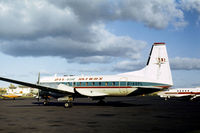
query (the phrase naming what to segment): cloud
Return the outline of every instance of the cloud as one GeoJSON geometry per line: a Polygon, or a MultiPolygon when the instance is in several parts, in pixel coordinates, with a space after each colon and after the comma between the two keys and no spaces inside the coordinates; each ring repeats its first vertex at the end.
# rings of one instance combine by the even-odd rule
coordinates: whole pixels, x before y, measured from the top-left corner
{"type": "Polygon", "coordinates": [[[180,1],[182,9],[184,10],[193,12],[194,11],[198,13],[198,19],[196,21],[196,25],[199,25],[200,21],[200,1],[198,0],[181,0],[181,3],[180,1]]]}
{"type": "Polygon", "coordinates": [[[69,64],[70,63],[77,62],[81,64],[96,63],[109,63],[113,61],[113,59],[111,57],[107,56],[92,56],[88,57],[77,57],[72,59],[68,59],[69,64]]]}
{"type": "Polygon", "coordinates": [[[170,59],[170,63],[171,69],[176,70],[200,70],[200,59],[196,58],[183,58],[178,57],[170,59]]]}
{"type": "Polygon", "coordinates": [[[146,45],[147,43],[141,40],[136,40],[128,36],[118,36],[110,32],[106,28],[106,23],[118,20],[123,21],[135,21],[140,22],[149,27],[157,29],[161,29],[165,28],[170,24],[171,24],[177,27],[184,26],[184,16],[182,11],[178,7],[175,1],[164,0],[164,2],[159,0],[144,0],[140,1],[136,0],[121,0],[117,1],[97,0],[87,0],[81,1],[67,0],[69,1],[61,0],[56,1],[52,0],[28,0],[30,1],[22,0],[18,0],[14,1],[10,0],[2,0],[0,3],[0,51],[6,54],[14,56],[31,56],[35,57],[46,56],[56,56],[64,58],[71,62],[87,63],[91,62],[98,63],[104,63],[108,60],[115,58],[124,58],[132,60],[136,60],[140,58],[140,53],[146,45]]]}
{"type": "MultiPolygon", "coordinates": [[[[175,58],[171,58],[170,61],[170,66],[172,70],[200,70],[200,59],[196,58],[185,58],[177,57],[175,58]]],[[[136,60],[124,60],[126,61],[121,61],[115,64],[117,65],[113,66],[113,71],[124,72],[138,70],[143,68],[144,66],[145,68],[145,63],[144,61],[136,60]]]]}
{"type": "Polygon", "coordinates": [[[1,51],[7,54],[15,56],[58,56],[71,60],[75,58],[81,58],[86,57],[92,61],[94,57],[102,58],[107,57],[125,57],[134,59],[138,59],[140,57],[140,53],[139,52],[146,46],[146,42],[138,40],[134,40],[127,36],[116,36],[109,32],[104,29],[104,26],[100,25],[92,26],[90,32],[93,32],[93,37],[95,38],[89,39],[88,38],[89,42],[73,40],[73,39],[66,36],[62,37],[62,36],[51,37],[49,36],[32,40],[4,40],[0,42],[1,51]]]}
{"type": "Polygon", "coordinates": [[[195,10],[200,13],[200,1],[198,0],[181,0],[181,4],[182,8],[184,8],[186,10],[195,10]]]}
{"type": "Polygon", "coordinates": [[[118,10],[119,17],[131,20],[140,21],[138,22],[143,22],[146,26],[154,28],[161,29],[166,28],[169,24],[170,23],[175,26],[185,26],[184,15],[183,11],[180,9],[179,9],[175,0],[170,0],[172,1],[166,0],[161,0],[163,1],[157,0],[140,0],[142,1],[134,0],[125,0],[121,2],[122,7],[118,10]],[[177,23],[182,23],[182,25],[177,25],[177,23]]]}
{"type": "Polygon", "coordinates": [[[169,23],[171,23],[176,26],[179,25],[176,23],[181,23],[181,27],[185,23],[184,19],[184,15],[182,10],[178,8],[178,3],[174,0],[171,1],[167,0],[162,1],[158,0],[121,0],[117,1],[97,0],[95,1],[87,0],[75,2],[70,0],[71,1],[59,1],[59,2],[52,0],[49,1],[59,7],[65,8],[66,7],[70,7],[80,19],[84,22],[94,22],[98,20],[104,21],[123,20],[128,20],[141,22],[145,24],[146,26],[158,29],[162,29],[167,27],[169,23]]]}
{"type": "Polygon", "coordinates": [[[130,71],[138,70],[144,67],[145,67],[145,63],[138,60],[137,61],[131,60],[126,60],[124,61],[119,62],[113,67],[113,71],[125,72],[130,71]]]}

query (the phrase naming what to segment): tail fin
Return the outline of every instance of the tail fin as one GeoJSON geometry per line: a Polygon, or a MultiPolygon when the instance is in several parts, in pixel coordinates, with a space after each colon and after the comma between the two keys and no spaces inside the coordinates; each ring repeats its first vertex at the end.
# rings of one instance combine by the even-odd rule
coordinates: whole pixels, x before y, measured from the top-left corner
{"type": "Polygon", "coordinates": [[[165,43],[154,43],[151,50],[148,61],[147,60],[147,65],[144,69],[145,76],[149,78],[154,79],[157,81],[164,82],[162,83],[173,85],[172,77],[171,74],[171,70],[170,68],[168,56],[165,43]]]}

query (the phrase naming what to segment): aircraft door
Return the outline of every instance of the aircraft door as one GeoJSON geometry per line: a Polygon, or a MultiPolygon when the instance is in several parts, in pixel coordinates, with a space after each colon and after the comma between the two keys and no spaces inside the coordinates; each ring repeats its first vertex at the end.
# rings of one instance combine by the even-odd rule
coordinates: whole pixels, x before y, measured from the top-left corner
{"type": "Polygon", "coordinates": [[[119,90],[120,94],[127,95],[127,84],[128,78],[126,77],[122,77],[121,79],[120,77],[119,86],[119,90]]]}

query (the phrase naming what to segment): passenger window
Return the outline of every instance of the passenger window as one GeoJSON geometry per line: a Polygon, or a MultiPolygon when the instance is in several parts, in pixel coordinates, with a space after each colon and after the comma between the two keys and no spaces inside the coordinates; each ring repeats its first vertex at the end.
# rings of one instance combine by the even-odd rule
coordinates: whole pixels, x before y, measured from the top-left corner
{"type": "Polygon", "coordinates": [[[108,86],[108,82],[107,83],[106,81],[105,86],[108,86]]]}

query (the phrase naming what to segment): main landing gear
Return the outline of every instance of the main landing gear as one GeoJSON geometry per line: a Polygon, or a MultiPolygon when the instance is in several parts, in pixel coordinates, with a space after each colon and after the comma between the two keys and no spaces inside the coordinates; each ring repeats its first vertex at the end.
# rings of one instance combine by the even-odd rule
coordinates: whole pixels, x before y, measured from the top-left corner
{"type": "Polygon", "coordinates": [[[71,102],[66,102],[64,105],[65,108],[69,108],[73,106],[73,103],[71,102]]]}
{"type": "Polygon", "coordinates": [[[65,108],[69,108],[73,106],[72,100],[73,102],[73,97],[71,96],[66,96],[64,97],[58,98],[58,101],[64,101],[65,102],[64,106],[65,108]]]}
{"type": "Polygon", "coordinates": [[[43,105],[46,105],[44,106],[48,105],[50,100],[48,96],[45,96],[44,99],[45,99],[43,103],[43,105]]]}

